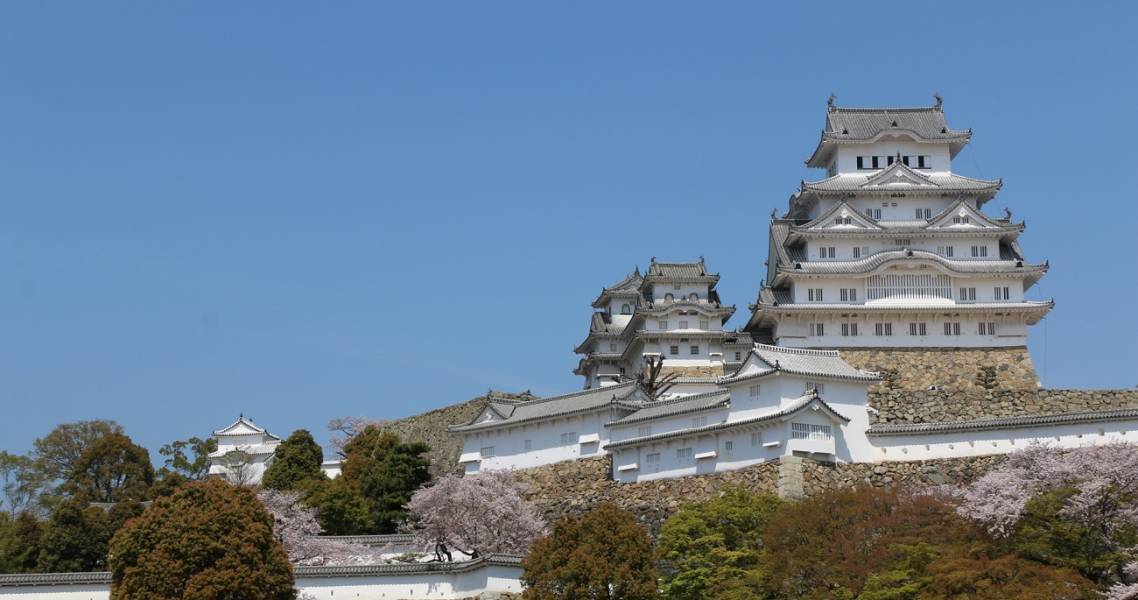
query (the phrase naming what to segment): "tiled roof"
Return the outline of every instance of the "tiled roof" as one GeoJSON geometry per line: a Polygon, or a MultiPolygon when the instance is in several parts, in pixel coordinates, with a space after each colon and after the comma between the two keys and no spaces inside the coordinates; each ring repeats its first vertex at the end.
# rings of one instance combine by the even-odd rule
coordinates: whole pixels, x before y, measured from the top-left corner
{"type": "Polygon", "coordinates": [[[953,157],[971,138],[971,130],[953,130],[948,125],[938,96],[937,106],[902,108],[857,108],[835,106],[831,97],[828,107],[825,127],[814,153],[807,161],[809,167],[826,167],[822,159],[829,154],[828,148],[837,143],[846,142],[855,143],[872,141],[882,134],[895,133],[907,133],[921,140],[949,142],[953,157]]]}
{"type": "Polygon", "coordinates": [[[726,406],[729,402],[730,394],[728,390],[716,390],[710,392],[648,403],[642,409],[605,425],[623,425],[658,418],[706,410],[726,406]]]}
{"type": "Polygon", "coordinates": [[[814,274],[861,274],[870,272],[890,262],[910,260],[914,258],[928,260],[938,263],[950,272],[971,274],[1004,273],[1042,273],[1047,271],[1048,264],[1030,264],[1019,261],[987,260],[970,260],[950,259],[929,251],[905,249],[878,252],[858,260],[806,261],[778,265],[780,272],[814,274]]]}
{"type": "Polygon", "coordinates": [[[718,275],[708,273],[703,258],[697,261],[687,262],[657,262],[653,256],[645,277],[655,279],[678,280],[718,280],[718,275]]]}
{"type": "Polygon", "coordinates": [[[840,414],[815,393],[805,395],[799,398],[793,403],[785,408],[769,414],[747,419],[723,422],[696,428],[692,428],[640,437],[609,443],[606,448],[613,449],[622,447],[633,446],[681,437],[689,437],[734,428],[768,423],[789,418],[813,405],[817,405],[835,418],[848,423],[850,419],[840,414]]]}
{"type": "Polygon", "coordinates": [[[1124,409],[1119,410],[1024,416],[977,420],[902,424],[890,424],[874,425],[867,431],[867,435],[878,436],[893,436],[916,435],[934,433],[950,433],[1058,425],[1077,423],[1089,423],[1138,419],[1138,409],[1124,409]]]}
{"type": "Polygon", "coordinates": [[[505,418],[499,420],[484,422],[471,422],[464,425],[450,426],[448,430],[454,432],[463,432],[489,429],[583,412],[600,409],[609,406],[616,406],[630,411],[638,409],[647,399],[634,381],[616,385],[594,388],[559,396],[523,401],[491,401],[488,405],[505,418]]]}
{"type": "MultiPolygon", "coordinates": [[[[295,565],[291,568],[296,579],[309,578],[382,576],[438,572],[451,573],[461,573],[473,571],[486,566],[497,566],[520,567],[522,556],[499,554],[494,554],[459,562],[393,563],[373,565],[331,566],[305,566],[295,565]]],[[[48,573],[0,574],[0,587],[51,585],[109,585],[111,581],[111,572],[75,572],[71,573],[48,573]]]]}
{"type": "Polygon", "coordinates": [[[924,190],[936,192],[957,191],[997,191],[1002,185],[1001,180],[981,180],[950,173],[938,173],[924,176],[926,183],[920,184],[908,183],[886,183],[874,185],[869,182],[872,176],[859,174],[840,174],[815,182],[801,182],[803,191],[841,192],[872,191],[876,190],[887,191],[920,191],[924,190]]]}
{"type": "Polygon", "coordinates": [[[878,378],[876,374],[855,368],[841,358],[839,351],[790,348],[756,343],[752,351],[764,362],[773,367],[777,366],[781,370],[803,375],[819,375],[857,380],[876,381],[878,378]]]}

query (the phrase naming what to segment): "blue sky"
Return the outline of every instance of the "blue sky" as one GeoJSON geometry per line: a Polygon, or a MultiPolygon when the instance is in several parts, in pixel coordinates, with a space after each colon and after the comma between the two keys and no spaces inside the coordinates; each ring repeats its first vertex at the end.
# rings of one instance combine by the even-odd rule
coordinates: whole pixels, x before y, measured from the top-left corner
{"type": "Polygon", "coordinates": [[[975,130],[972,144],[955,160],[958,172],[1006,182],[989,212],[1008,206],[1029,224],[1022,242],[1030,257],[1053,265],[1032,296],[1057,299],[1058,307],[1031,335],[1031,354],[1051,387],[1129,387],[1138,384],[1136,238],[1138,47],[1134,4],[1006,3],[688,3],[336,3],[318,11],[301,3],[81,3],[5,2],[0,11],[0,447],[21,452],[58,422],[97,417],[115,419],[152,452],[170,440],[206,434],[244,412],[280,435],[305,426],[325,440],[324,424],[337,414],[395,418],[473,397],[491,387],[548,394],[578,389],[573,348],[583,337],[595,292],[648,260],[706,259],[722,275],[721,296],[740,309],[729,325],[740,327],[760,285],[770,209],[783,208],[800,179],[822,177],[802,166],[818,138],[830,92],[844,105],[928,105],[940,90],[951,125],[975,130]]]}

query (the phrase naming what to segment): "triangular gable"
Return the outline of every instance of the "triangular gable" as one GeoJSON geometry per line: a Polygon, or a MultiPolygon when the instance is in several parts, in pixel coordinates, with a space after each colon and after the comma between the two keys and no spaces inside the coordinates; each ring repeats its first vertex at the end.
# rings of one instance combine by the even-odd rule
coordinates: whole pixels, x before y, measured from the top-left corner
{"type": "Polygon", "coordinates": [[[513,411],[513,407],[508,405],[496,405],[488,402],[479,415],[469,423],[470,425],[484,423],[503,421],[509,418],[513,411]]]}
{"type": "Polygon", "coordinates": [[[213,431],[215,435],[250,435],[263,434],[268,433],[262,428],[257,426],[250,420],[242,415],[233,423],[221,429],[213,431]]]}
{"type": "Polygon", "coordinates": [[[934,183],[925,175],[917,172],[904,164],[901,160],[895,159],[892,165],[872,176],[859,187],[866,188],[891,187],[895,186],[940,187],[934,183]]]}
{"type": "Polygon", "coordinates": [[[787,420],[804,412],[811,411],[824,415],[837,424],[841,424],[848,423],[851,419],[839,413],[823,400],[816,393],[802,401],[802,405],[795,407],[790,407],[784,411],[783,419],[787,420]]]}
{"type": "Polygon", "coordinates": [[[943,228],[1000,228],[1004,226],[988,218],[984,213],[972,207],[965,200],[960,200],[952,205],[940,214],[931,219],[928,228],[932,229],[943,228]],[[963,217],[967,217],[967,222],[963,222],[963,217]]]}
{"type": "Polygon", "coordinates": [[[840,201],[822,215],[798,229],[821,230],[825,229],[832,230],[869,229],[879,230],[883,229],[877,222],[865,216],[844,201],[840,201]],[[840,218],[849,220],[849,224],[836,222],[840,218]]]}

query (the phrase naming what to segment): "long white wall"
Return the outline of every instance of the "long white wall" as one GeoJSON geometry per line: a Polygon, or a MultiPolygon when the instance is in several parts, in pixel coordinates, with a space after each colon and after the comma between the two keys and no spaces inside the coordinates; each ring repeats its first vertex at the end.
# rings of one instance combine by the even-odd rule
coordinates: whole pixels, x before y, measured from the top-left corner
{"type": "Polygon", "coordinates": [[[460,459],[467,473],[491,470],[522,469],[602,454],[608,441],[608,433],[603,425],[614,418],[609,409],[588,413],[471,433],[463,433],[463,449],[460,459]],[[492,456],[483,456],[488,448],[493,448],[492,456]]]}
{"type": "Polygon", "coordinates": [[[1001,454],[1022,450],[1031,444],[1038,443],[1057,448],[1069,449],[1090,445],[1115,442],[1138,443],[1138,419],[1097,423],[1080,423],[1049,426],[1021,427],[994,430],[945,433],[928,433],[919,435],[875,436],[869,438],[874,448],[872,462],[925,460],[1001,454]]]}
{"type": "MultiPolygon", "coordinates": [[[[945,318],[942,313],[919,312],[899,308],[894,314],[852,316],[844,318],[835,313],[822,313],[813,316],[787,317],[780,319],[775,333],[777,345],[792,347],[813,347],[817,348],[844,347],[997,347],[1025,345],[1027,340],[1027,326],[1023,318],[1018,316],[982,318],[963,314],[945,318]],[[960,323],[960,335],[944,335],[944,322],[960,323]],[[842,323],[858,323],[857,335],[842,336],[842,323]],[[876,324],[880,323],[892,323],[892,335],[876,335],[876,324]],[[980,322],[996,324],[996,334],[979,334],[980,322]],[[910,335],[910,323],[925,323],[925,335],[910,335]],[[823,336],[812,335],[809,323],[823,323],[823,336]]],[[[953,310],[951,305],[944,310],[953,310]]]]}

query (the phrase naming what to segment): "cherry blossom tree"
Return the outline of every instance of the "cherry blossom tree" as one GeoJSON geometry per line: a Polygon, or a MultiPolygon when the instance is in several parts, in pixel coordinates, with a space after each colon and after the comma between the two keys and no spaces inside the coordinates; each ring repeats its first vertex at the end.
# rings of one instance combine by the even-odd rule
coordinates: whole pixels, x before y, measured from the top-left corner
{"type": "Polygon", "coordinates": [[[1134,532],[1138,525],[1138,445],[1111,443],[1061,451],[1038,443],[1008,456],[1007,460],[963,490],[960,495],[959,514],[983,525],[993,536],[1010,539],[1031,556],[1031,545],[1049,547],[1043,560],[1076,568],[1101,583],[1116,583],[1107,596],[1113,600],[1138,599],[1138,546],[1134,545],[1134,532]]]}
{"type": "Polygon", "coordinates": [[[341,458],[345,458],[344,446],[357,435],[365,430],[368,426],[373,425],[378,427],[390,422],[384,419],[376,420],[361,416],[346,416],[335,418],[328,422],[327,429],[337,436],[330,439],[330,444],[341,458]]]}
{"type": "Polygon", "coordinates": [[[466,477],[451,475],[442,477],[434,485],[417,491],[408,505],[412,518],[405,528],[425,547],[433,547],[436,561],[453,560],[452,549],[470,557],[496,553],[524,554],[535,539],[545,535],[548,527],[537,510],[523,499],[521,486],[512,475],[503,471],[489,471],[466,477]]]}
{"type": "Polygon", "coordinates": [[[273,518],[273,534],[284,546],[291,563],[298,565],[359,565],[380,564],[384,562],[380,550],[360,544],[355,544],[320,536],[323,532],[315,517],[316,510],[300,503],[298,492],[262,489],[257,496],[273,518]]]}

